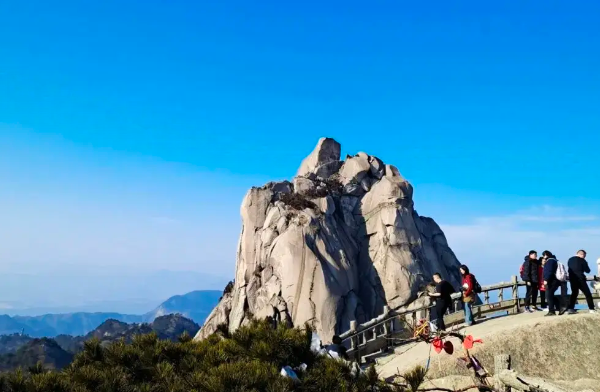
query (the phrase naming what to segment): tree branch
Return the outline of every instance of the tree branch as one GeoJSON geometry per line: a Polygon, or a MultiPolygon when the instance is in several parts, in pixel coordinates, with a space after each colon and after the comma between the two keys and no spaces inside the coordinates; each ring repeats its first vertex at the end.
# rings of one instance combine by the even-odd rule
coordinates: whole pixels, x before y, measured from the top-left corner
{"type": "Polygon", "coordinates": [[[540,378],[525,376],[519,374],[513,370],[504,370],[496,377],[504,384],[519,391],[532,392],[570,392],[566,389],[551,383],[550,382],[540,378]]]}

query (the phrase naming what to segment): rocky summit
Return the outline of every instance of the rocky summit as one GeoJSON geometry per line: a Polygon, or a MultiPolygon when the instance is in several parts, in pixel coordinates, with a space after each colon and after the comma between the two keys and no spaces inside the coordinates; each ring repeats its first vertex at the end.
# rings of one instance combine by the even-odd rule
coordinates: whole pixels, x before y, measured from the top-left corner
{"type": "Polygon", "coordinates": [[[433,219],[419,216],[414,208],[412,185],[402,177],[397,168],[363,152],[341,159],[341,145],[331,138],[321,138],[312,154],[305,158],[292,181],[272,182],[249,190],[241,205],[242,226],[237,255],[235,280],[226,289],[221,299],[195,338],[204,339],[224,323],[232,332],[253,318],[273,317],[277,321],[299,326],[309,323],[327,342],[335,334],[349,329],[350,320],[363,322],[381,314],[385,305],[393,309],[404,307],[416,300],[419,292],[435,272],[439,272],[455,286],[459,286],[458,260],[450,248],[442,231],[433,219]]]}

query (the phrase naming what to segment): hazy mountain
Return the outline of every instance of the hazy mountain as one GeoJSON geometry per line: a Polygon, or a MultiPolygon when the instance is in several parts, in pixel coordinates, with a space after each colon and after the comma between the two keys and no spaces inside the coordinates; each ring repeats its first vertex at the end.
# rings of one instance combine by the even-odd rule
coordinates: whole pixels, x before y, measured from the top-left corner
{"type": "Polygon", "coordinates": [[[200,326],[191,320],[178,314],[169,314],[171,315],[160,316],[150,323],[130,324],[112,319],[107,320],[95,329],[84,336],[59,335],[53,339],[64,349],[69,352],[74,354],[81,350],[85,341],[94,338],[99,339],[102,344],[108,344],[123,338],[126,342],[130,342],[135,335],[146,334],[155,332],[159,339],[176,341],[184,332],[192,337],[199,330],[200,326]]]}
{"type": "Polygon", "coordinates": [[[145,314],[144,319],[145,322],[150,322],[160,316],[171,314],[178,313],[201,324],[203,323],[208,315],[218,302],[222,295],[222,291],[197,290],[199,291],[193,291],[184,295],[177,295],[170,298],[165,301],[155,309],[145,314]]]}
{"type": "Polygon", "coordinates": [[[91,313],[77,312],[79,313],[61,314],[47,314],[39,316],[13,316],[14,320],[26,325],[25,332],[34,336],[52,337],[60,334],[83,335],[92,330],[109,318],[129,323],[138,323],[143,322],[143,318],[138,315],[127,315],[116,313],[91,313]]]}
{"type": "Polygon", "coordinates": [[[129,298],[121,300],[97,300],[99,301],[86,300],[82,301],[77,304],[69,304],[41,303],[33,305],[19,302],[9,302],[5,301],[0,304],[0,313],[12,316],[36,316],[46,314],[85,313],[113,313],[137,315],[142,314],[156,307],[163,302],[164,298],[156,299],[144,299],[129,298]]]}
{"type": "Polygon", "coordinates": [[[11,353],[15,352],[19,348],[33,339],[29,335],[14,334],[6,335],[0,336],[0,355],[3,354],[11,353]]]}
{"type": "Polygon", "coordinates": [[[70,335],[74,336],[85,335],[107,320],[111,319],[125,323],[145,323],[152,322],[159,316],[179,313],[199,324],[203,323],[207,316],[217,303],[222,293],[218,291],[209,290],[205,291],[200,290],[181,295],[177,295],[168,299],[151,311],[140,315],[136,315],[105,312],[98,312],[92,313],[82,312],[59,314],[47,314],[36,316],[16,316],[0,315],[0,335],[19,333],[23,332],[27,335],[34,337],[54,337],[58,335],[70,335]]]}
{"type": "Polygon", "coordinates": [[[73,354],[68,352],[58,345],[58,343],[52,339],[46,338],[34,338],[20,347],[14,352],[2,355],[0,355],[0,370],[9,370],[21,367],[26,369],[34,366],[40,361],[46,369],[61,369],[70,363],[73,358],[73,354]]]}
{"type": "Polygon", "coordinates": [[[107,320],[84,336],[59,335],[54,338],[34,338],[26,335],[14,334],[0,337],[0,370],[9,370],[20,366],[26,368],[33,366],[40,362],[47,368],[59,369],[69,364],[72,360],[74,355],[82,349],[85,341],[96,337],[104,345],[123,338],[126,342],[130,342],[135,335],[155,332],[159,339],[176,341],[184,332],[193,337],[201,327],[191,320],[177,314],[157,317],[152,323],[130,324],[112,319],[107,320]]]}

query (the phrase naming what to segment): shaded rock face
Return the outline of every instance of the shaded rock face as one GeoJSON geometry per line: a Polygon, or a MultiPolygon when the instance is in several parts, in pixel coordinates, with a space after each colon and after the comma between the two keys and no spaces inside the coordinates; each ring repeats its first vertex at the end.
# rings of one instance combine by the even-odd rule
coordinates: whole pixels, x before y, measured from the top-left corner
{"type": "Polygon", "coordinates": [[[450,248],[442,231],[433,219],[419,216],[413,206],[413,188],[394,166],[385,164],[379,159],[361,152],[340,161],[341,145],[333,139],[322,138],[313,152],[305,159],[292,182],[271,183],[248,191],[241,205],[242,226],[237,255],[236,273],[233,289],[227,291],[196,336],[199,340],[213,333],[219,324],[226,324],[231,332],[253,318],[273,317],[277,321],[300,327],[308,322],[327,342],[333,335],[348,330],[351,319],[363,322],[381,314],[385,305],[393,309],[406,306],[417,299],[417,294],[431,279],[432,273],[439,272],[456,287],[460,286],[459,262],[450,248]]]}

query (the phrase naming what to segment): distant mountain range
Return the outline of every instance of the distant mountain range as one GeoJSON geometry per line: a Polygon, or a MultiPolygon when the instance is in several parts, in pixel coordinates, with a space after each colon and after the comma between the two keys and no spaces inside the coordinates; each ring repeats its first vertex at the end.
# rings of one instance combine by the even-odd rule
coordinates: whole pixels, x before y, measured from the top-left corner
{"type": "Polygon", "coordinates": [[[103,312],[88,313],[82,312],[59,314],[47,314],[36,316],[16,316],[0,315],[0,335],[20,333],[33,337],[54,337],[61,335],[83,336],[92,331],[104,322],[110,319],[124,323],[151,323],[160,316],[171,314],[180,314],[200,324],[204,323],[205,319],[218,302],[223,292],[214,290],[200,290],[181,295],[177,295],[168,299],[156,308],[142,315],[137,315],[103,312]]]}
{"type": "Polygon", "coordinates": [[[26,265],[12,264],[3,259],[0,276],[0,314],[27,316],[81,312],[109,312],[132,315],[140,315],[156,307],[163,301],[176,293],[181,294],[200,289],[205,290],[221,290],[228,283],[228,279],[195,271],[184,271],[125,269],[117,268],[90,269],[82,264],[70,264],[50,263],[46,266],[37,265],[34,270],[26,265]],[[59,289],[47,282],[61,282],[59,289]]]}
{"type": "Polygon", "coordinates": [[[20,367],[25,369],[35,366],[39,362],[45,369],[60,369],[69,364],[77,353],[83,348],[84,342],[92,338],[97,338],[101,344],[105,345],[120,339],[130,342],[135,334],[145,334],[153,332],[161,339],[175,341],[185,333],[192,338],[201,327],[196,323],[178,314],[157,317],[152,323],[128,324],[112,319],[107,320],[84,336],[59,335],[54,338],[36,338],[25,335],[17,334],[0,336],[0,371],[11,370],[20,367]]]}

